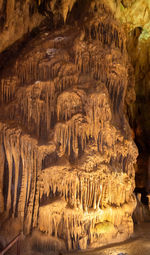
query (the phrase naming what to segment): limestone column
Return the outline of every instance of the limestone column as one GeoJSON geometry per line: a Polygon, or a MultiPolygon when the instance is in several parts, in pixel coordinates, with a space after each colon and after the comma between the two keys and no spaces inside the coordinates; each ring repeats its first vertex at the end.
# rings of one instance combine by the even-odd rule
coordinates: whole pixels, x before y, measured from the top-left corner
{"type": "Polygon", "coordinates": [[[3,213],[4,209],[4,203],[3,188],[3,182],[4,170],[4,166],[5,156],[3,147],[1,139],[1,136],[0,139],[0,213],[3,213]]]}

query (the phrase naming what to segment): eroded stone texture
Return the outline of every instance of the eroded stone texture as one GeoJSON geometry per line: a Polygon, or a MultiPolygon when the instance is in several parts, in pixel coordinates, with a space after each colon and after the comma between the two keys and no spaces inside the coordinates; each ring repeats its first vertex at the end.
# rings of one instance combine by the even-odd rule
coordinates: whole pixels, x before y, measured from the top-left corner
{"type": "Polygon", "coordinates": [[[0,0],[0,52],[4,51],[6,48],[10,46],[19,39],[23,37],[26,34],[39,25],[43,19],[43,17],[38,11],[36,1],[28,0],[23,1],[11,0],[0,0]]]}
{"type": "Polygon", "coordinates": [[[127,90],[130,71],[130,67],[127,55],[125,42],[126,38],[124,32],[113,18],[110,12],[103,5],[99,7],[99,12],[90,13],[80,28],[73,29],[69,26],[51,34],[42,32],[38,37],[31,41],[20,54],[10,71],[6,70],[2,73],[1,84],[1,102],[2,106],[0,131],[1,151],[1,170],[0,183],[8,182],[8,188],[2,186],[0,194],[1,202],[0,210],[21,219],[23,231],[27,234],[35,228],[49,236],[53,236],[64,241],[67,250],[80,248],[95,247],[111,242],[121,241],[129,237],[133,231],[132,214],[136,204],[135,198],[133,194],[134,186],[134,165],[137,155],[137,149],[131,137],[131,132],[124,114],[124,101],[127,90]]]}

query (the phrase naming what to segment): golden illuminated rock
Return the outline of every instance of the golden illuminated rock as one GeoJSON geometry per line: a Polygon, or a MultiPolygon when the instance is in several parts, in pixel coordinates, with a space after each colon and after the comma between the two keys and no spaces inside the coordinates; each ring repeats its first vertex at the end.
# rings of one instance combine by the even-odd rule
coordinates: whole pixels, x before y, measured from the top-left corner
{"type": "MultiPolygon", "coordinates": [[[[125,240],[133,233],[132,213],[137,203],[133,194],[134,186],[134,166],[137,156],[137,149],[131,137],[131,132],[124,113],[125,97],[133,87],[129,81],[131,69],[126,49],[126,37],[123,29],[121,29],[111,13],[104,5],[99,5],[98,12],[90,12],[80,27],[79,23],[75,30],[69,25],[53,32],[42,31],[26,45],[11,67],[4,69],[2,74],[0,87],[1,91],[0,134],[1,167],[0,184],[0,211],[20,219],[24,233],[29,234],[35,228],[44,233],[49,238],[69,250],[80,248],[85,249],[89,247],[98,247],[108,243],[125,240]]],[[[39,235],[41,240],[43,235],[39,235]]]]}

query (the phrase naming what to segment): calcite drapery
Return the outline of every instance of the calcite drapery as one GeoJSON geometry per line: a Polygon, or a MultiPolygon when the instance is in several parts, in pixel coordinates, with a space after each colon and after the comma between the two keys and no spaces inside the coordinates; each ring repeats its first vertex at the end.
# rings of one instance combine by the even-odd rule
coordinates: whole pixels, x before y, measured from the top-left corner
{"type": "Polygon", "coordinates": [[[0,193],[1,205],[0,210],[20,218],[25,233],[29,233],[35,227],[49,235],[64,240],[67,249],[83,248],[100,246],[106,243],[127,238],[133,231],[132,213],[136,203],[133,193],[134,187],[134,165],[137,155],[137,150],[131,138],[130,130],[123,112],[124,100],[128,83],[128,61],[125,44],[125,34],[103,6],[101,6],[101,13],[93,14],[86,20],[82,28],[78,27],[75,33],[70,26],[50,34],[43,32],[30,42],[22,52],[11,69],[9,78],[6,69],[2,75],[1,82],[1,101],[3,108],[0,115],[1,121],[0,131],[2,169],[0,183],[8,182],[8,188],[2,186],[0,193]]]}

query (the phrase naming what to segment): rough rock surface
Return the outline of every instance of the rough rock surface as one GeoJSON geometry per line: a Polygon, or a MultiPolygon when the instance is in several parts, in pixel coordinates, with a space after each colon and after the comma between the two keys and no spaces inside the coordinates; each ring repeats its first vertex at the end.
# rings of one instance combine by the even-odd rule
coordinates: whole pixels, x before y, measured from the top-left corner
{"type": "Polygon", "coordinates": [[[28,0],[22,0],[24,1],[18,0],[0,0],[0,52],[4,51],[8,47],[21,38],[27,33],[32,31],[32,29],[36,27],[40,24],[44,17],[39,13],[36,5],[36,1],[28,0]]]}
{"type": "MultiPolygon", "coordinates": [[[[61,20],[65,23],[67,21],[73,8],[77,8],[79,13],[80,6],[83,10],[87,4],[91,8],[95,8],[95,4],[98,5],[100,0],[85,0],[84,2],[81,0],[22,0],[0,0],[0,52],[6,49],[23,36],[34,28],[36,28],[47,15],[50,19],[50,26],[56,24],[61,20]]],[[[140,38],[142,39],[146,39],[150,38],[149,18],[150,14],[150,4],[149,0],[102,0],[111,10],[116,19],[120,21],[125,28],[127,33],[132,31],[136,28],[141,27],[142,31],[140,38]]]]}
{"type": "Polygon", "coordinates": [[[121,241],[129,237],[133,231],[132,213],[136,205],[135,198],[133,194],[134,186],[134,165],[137,155],[137,149],[132,139],[131,132],[124,113],[124,103],[128,88],[131,68],[126,51],[126,36],[107,8],[101,5],[97,14],[96,9],[88,14],[86,19],[82,20],[82,25],[73,29],[69,25],[52,33],[42,31],[37,37],[30,41],[22,51],[11,67],[5,68],[1,76],[0,93],[1,108],[0,115],[0,160],[1,164],[0,179],[0,212],[20,219],[24,233],[28,234],[35,228],[49,236],[53,236],[64,241],[66,249],[70,250],[79,248],[83,249],[100,246],[115,240],[121,241]]]}
{"type": "Polygon", "coordinates": [[[149,112],[150,104],[150,84],[149,80],[150,74],[149,70],[150,52],[149,46],[150,40],[149,38],[146,39],[141,37],[143,33],[142,30],[144,28],[137,27],[139,28],[134,29],[130,35],[128,39],[128,51],[131,57],[133,68],[134,66],[135,78],[135,83],[136,101],[131,103],[128,112],[130,124],[134,131],[135,141],[138,147],[139,151],[139,156],[137,161],[136,180],[136,186],[139,188],[145,189],[149,194],[150,190],[150,176],[149,172],[150,142],[149,134],[150,130],[150,110],[149,112]]]}

